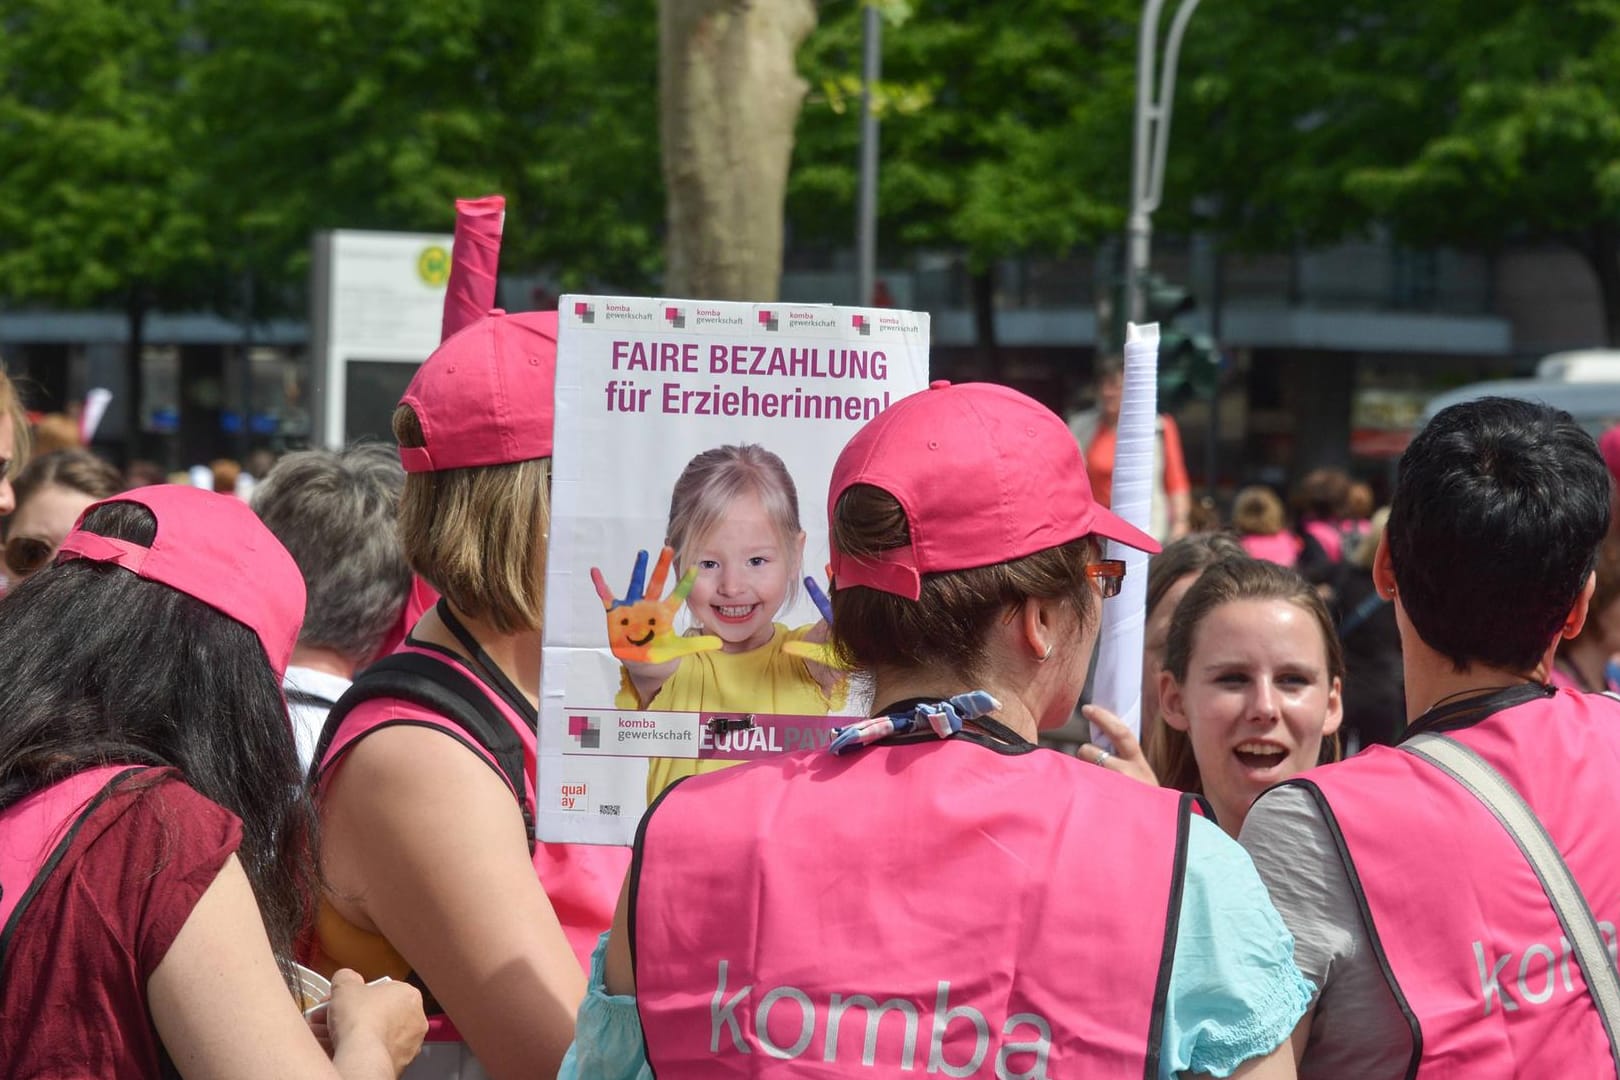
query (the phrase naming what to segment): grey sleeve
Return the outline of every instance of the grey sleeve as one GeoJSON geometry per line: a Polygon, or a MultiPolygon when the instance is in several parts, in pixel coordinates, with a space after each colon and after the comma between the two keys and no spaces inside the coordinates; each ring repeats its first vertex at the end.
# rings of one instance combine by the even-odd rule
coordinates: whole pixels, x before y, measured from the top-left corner
{"type": "Polygon", "coordinates": [[[1262,794],[1246,816],[1240,837],[1283,920],[1295,938],[1295,958],[1301,972],[1317,987],[1311,1033],[1300,1077],[1353,1075],[1369,1078],[1404,1076],[1412,1046],[1410,1027],[1385,977],[1331,827],[1309,791],[1296,786],[1283,786],[1262,794]]]}

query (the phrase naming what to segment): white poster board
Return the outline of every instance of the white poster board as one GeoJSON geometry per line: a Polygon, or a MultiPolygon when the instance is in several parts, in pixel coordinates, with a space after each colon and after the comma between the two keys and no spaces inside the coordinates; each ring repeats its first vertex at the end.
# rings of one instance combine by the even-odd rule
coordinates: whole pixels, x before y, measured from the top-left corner
{"type": "Polygon", "coordinates": [[[825,586],[827,495],[833,463],[849,438],[888,404],[927,386],[928,315],[902,311],[795,304],[757,304],[572,295],[561,300],[552,499],[538,753],[538,837],[543,840],[628,845],[650,797],[681,775],[763,755],[825,745],[840,716],[865,715],[856,682],[796,652],[815,645],[822,616],[801,579],[809,574],[825,586]],[[681,547],[664,581],[653,580],[666,535],[681,547]],[[636,601],[631,570],[644,550],[646,597],[636,601]],[[684,603],[672,597],[685,569],[695,575],[684,603]],[[709,647],[672,658],[649,650],[709,647]],[[797,500],[797,536],[786,495],[790,483],[797,500]]]}
{"type": "Polygon", "coordinates": [[[309,403],[315,444],[337,449],[364,435],[390,441],[389,417],[416,369],[440,344],[446,287],[452,266],[453,235],[337,230],[316,234],[311,274],[313,390],[316,399],[309,403]]]}

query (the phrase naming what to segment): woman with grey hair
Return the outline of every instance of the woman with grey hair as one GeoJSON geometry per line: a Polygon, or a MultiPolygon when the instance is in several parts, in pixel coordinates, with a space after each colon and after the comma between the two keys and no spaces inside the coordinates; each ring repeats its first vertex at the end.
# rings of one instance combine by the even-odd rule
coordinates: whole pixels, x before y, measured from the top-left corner
{"type": "Polygon", "coordinates": [[[255,488],[251,502],[255,512],[292,555],[308,587],[308,611],[283,682],[302,763],[307,770],[328,711],[351,683],[355,672],[379,656],[411,590],[411,576],[395,522],[405,474],[393,449],[378,443],[359,443],[338,451],[317,448],[284,456],[255,488]]]}

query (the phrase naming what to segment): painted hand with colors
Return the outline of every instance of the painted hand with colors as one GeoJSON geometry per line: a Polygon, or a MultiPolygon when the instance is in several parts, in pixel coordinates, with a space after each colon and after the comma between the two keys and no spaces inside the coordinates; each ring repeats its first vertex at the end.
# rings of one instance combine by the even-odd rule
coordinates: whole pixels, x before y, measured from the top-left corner
{"type": "Polygon", "coordinates": [[[697,572],[696,567],[689,568],[666,598],[659,600],[673,560],[673,549],[666,546],[661,551],[650,581],[645,581],[648,558],[646,549],[639,552],[625,596],[621,599],[615,599],[600,570],[592,567],[591,578],[605,609],[609,643],[613,655],[625,663],[663,664],[691,654],[719,649],[724,644],[719,637],[711,635],[685,637],[675,632],[675,616],[693,587],[697,572]]]}

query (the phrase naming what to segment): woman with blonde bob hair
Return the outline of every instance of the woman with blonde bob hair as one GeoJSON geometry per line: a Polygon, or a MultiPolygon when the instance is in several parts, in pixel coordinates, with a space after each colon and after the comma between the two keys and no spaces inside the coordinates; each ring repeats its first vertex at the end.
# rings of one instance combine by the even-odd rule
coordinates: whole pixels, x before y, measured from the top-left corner
{"type": "Polygon", "coordinates": [[[554,1073],[573,1034],[573,1016],[585,989],[584,960],[607,923],[628,856],[620,849],[534,844],[536,727],[552,443],[556,313],[487,316],[446,340],[418,371],[393,418],[406,478],[400,512],[401,540],[411,567],[442,594],[395,653],[364,672],[331,712],[316,753],[315,782],[323,829],[323,868],[328,882],[311,960],[321,969],[349,965],[369,977],[411,978],[426,988],[430,1019],[428,1044],[409,1077],[529,1077],[554,1073]]]}
{"type": "Polygon", "coordinates": [[[1105,599],[1117,593],[1125,565],[1101,557],[1108,538],[1152,552],[1158,544],[1096,503],[1077,446],[1062,421],[1035,401],[1002,386],[937,384],[892,406],[855,435],[836,463],[829,495],[834,649],[872,681],[873,717],[836,730],[827,748],[775,756],[677,783],[646,814],[613,932],[599,948],[575,1046],[561,1077],[728,1076],[891,1075],[923,1070],[958,1076],[1294,1076],[1287,1040],[1311,993],[1291,960],[1291,943],[1245,855],[1183,799],[1036,745],[1039,731],[1065,723],[1085,681],[1105,599]]]}

